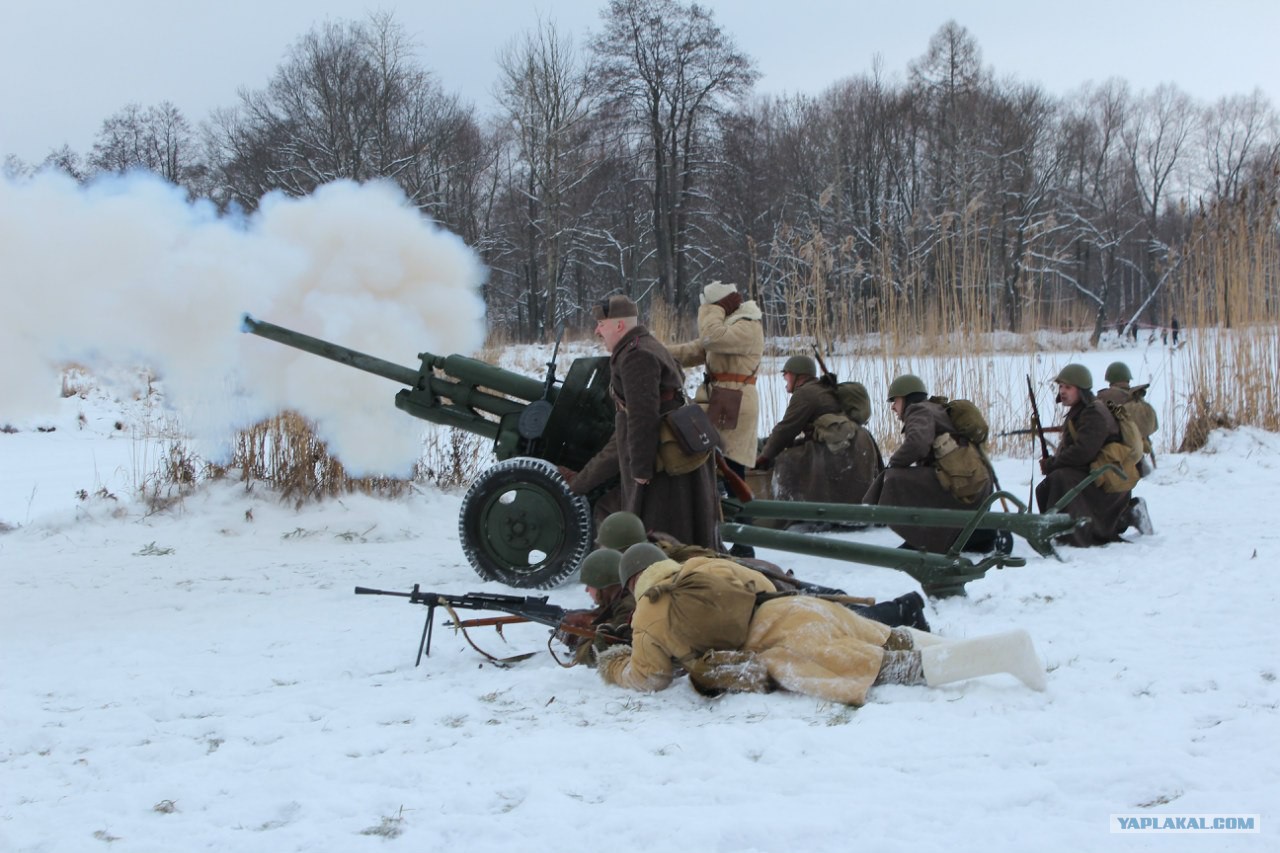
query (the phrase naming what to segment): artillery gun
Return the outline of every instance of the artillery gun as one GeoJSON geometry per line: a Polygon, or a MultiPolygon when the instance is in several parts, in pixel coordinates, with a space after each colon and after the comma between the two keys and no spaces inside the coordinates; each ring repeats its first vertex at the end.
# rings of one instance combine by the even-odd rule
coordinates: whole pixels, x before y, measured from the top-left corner
{"type": "Polygon", "coordinates": [[[587,497],[572,493],[557,466],[578,470],[606,444],[613,431],[614,406],[609,396],[608,357],[574,358],[562,383],[555,381],[559,339],[542,382],[466,356],[419,353],[420,368],[406,367],[244,315],[241,330],[408,386],[395,394],[395,407],[423,420],[468,431],[492,439],[497,464],[485,470],[464,494],[459,521],[459,538],[469,562],[481,577],[519,588],[553,588],[571,575],[591,548],[594,536],[591,503],[587,497]]]}
{"type": "MultiPolygon", "coordinates": [[[[607,356],[574,358],[562,382],[555,379],[559,338],[541,381],[469,357],[418,353],[419,368],[406,367],[244,315],[241,330],[406,385],[394,396],[395,407],[423,420],[490,437],[498,463],[485,470],[464,494],[459,519],[459,539],[470,564],[482,578],[518,588],[551,588],[569,578],[594,545],[592,497],[574,494],[558,468],[578,470],[609,442],[615,423],[607,356]]],[[[988,568],[1025,565],[1025,559],[998,552],[973,561],[959,552],[971,533],[979,527],[1006,530],[1025,538],[1038,554],[1052,555],[1052,539],[1080,523],[1055,509],[1044,515],[1032,513],[1013,496],[1000,491],[971,511],[776,501],[723,499],[721,533],[728,541],[897,569],[913,576],[930,596],[963,595],[966,582],[983,577],[988,568]],[[944,555],[765,529],[732,522],[737,517],[951,526],[961,530],[954,547],[944,555]],[[992,512],[996,498],[1012,499],[1019,512],[992,512]]]]}

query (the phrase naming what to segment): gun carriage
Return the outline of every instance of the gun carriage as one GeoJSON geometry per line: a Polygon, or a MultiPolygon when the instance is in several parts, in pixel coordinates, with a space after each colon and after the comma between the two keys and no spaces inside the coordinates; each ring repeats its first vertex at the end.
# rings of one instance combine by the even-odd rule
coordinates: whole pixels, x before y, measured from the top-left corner
{"type": "MultiPolygon", "coordinates": [[[[484,471],[464,494],[459,520],[459,539],[470,564],[482,578],[518,588],[551,588],[572,576],[594,542],[593,501],[598,497],[574,494],[557,468],[579,469],[607,443],[613,431],[614,408],[609,392],[608,357],[574,358],[562,382],[555,377],[558,340],[544,380],[537,380],[470,357],[419,352],[419,368],[410,368],[244,315],[241,330],[405,385],[393,398],[396,408],[424,420],[491,438],[497,463],[484,471]]],[[[1073,528],[1077,521],[1055,511],[1040,516],[1003,491],[970,511],[724,499],[721,532],[729,541],[898,569],[918,580],[930,596],[963,594],[965,582],[982,577],[989,568],[1025,565],[1024,558],[997,553],[972,561],[959,550],[975,528],[1005,529],[1026,539],[1039,554],[1052,554],[1052,538],[1073,528]],[[944,555],[772,530],[733,522],[736,517],[950,526],[962,530],[955,546],[944,555]],[[997,496],[1014,500],[1018,512],[993,512],[990,507],[997,496]]]]}

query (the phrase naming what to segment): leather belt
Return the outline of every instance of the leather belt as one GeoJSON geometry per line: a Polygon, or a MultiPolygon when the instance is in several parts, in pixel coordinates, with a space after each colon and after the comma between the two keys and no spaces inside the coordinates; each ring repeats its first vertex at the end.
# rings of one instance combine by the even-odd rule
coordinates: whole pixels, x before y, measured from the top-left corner
{"type": "Polygon", "coordinates": [[[750,375],[723,373],[707,373],[708,377],[714,382],[734,382],[755,385],[758,377],[754,374],[750,375]]]}

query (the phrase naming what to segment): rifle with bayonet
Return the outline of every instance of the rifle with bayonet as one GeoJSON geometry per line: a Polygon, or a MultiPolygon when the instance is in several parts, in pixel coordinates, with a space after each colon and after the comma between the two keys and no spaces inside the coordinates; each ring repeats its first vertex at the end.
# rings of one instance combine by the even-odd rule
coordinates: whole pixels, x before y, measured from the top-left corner
{"type": "Polygon", "coordinates": [[[429,656],[436,607],[442,607],[451,612],[460,609],[497,611],[515,618],[497,617],[492,619],[463,621],[456,618],[452,625],[461,628],[491,625],[498,628],[516,621],[526,621],[549,626],[558,632],[590,641],[600,632],[590,627],[585,627],[572,617],[581,611],[571,611],[549,602],[547,597],[521,596],[481,593],[470,593],[462,595],[421,591],[416,583],[410,592],[389,591],[356,586],[356,595],[383,595],[407,598],[410,604],[425,605],[428,609],[415,664],[419,665],[424,654],[429,656]]]}

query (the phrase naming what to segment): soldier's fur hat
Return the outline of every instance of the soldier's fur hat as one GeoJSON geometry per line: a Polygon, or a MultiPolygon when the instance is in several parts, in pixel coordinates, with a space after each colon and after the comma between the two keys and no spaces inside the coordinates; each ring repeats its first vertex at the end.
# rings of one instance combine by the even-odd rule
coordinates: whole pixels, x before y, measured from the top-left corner
{"type": "Polygon", "coordinates": [[[626,317],[638,317],[638,308],[635,302],[625,295],[615,294],[604,298],[594,307],[594,316],[597,321],[608,319],[616,319],[626,317]]]}

